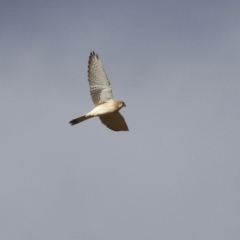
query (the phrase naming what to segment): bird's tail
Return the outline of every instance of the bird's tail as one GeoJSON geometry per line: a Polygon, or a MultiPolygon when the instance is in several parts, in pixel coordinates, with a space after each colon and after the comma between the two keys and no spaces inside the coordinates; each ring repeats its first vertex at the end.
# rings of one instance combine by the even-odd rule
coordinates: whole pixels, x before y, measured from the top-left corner
{"type": "Polygon", "coordinates": [[[88,116],[84,115],[84,116],[79,117],[70,121],[69,123],[72,125],[74,125],[84,121],[90,118],[92,118],[92,116],[88,116]]]}

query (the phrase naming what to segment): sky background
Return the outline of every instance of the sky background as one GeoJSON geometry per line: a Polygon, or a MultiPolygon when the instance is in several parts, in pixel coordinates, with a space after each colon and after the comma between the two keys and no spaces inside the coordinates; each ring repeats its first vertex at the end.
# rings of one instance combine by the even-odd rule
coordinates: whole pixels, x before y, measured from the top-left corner
{"type": "Polygon", "coordinates": [[[240,239],[240,78],[240,0],[217,0],[122,1],[25,1],[18,1],[0,1],[0,123],[1,127],[0,142],[0,239],[7,240],[77,240],[81,239],[94,240],[157,240],[161,239],[168,240],[233,240],[240,239]],[[115,132],[108,129],[96,118],[72,127],[67,122],[93,109],[87,78],[87,65],[89,54],[92,49],[98,54],[111,82],[115,99],[125,101],[127,106],[120,111],[129,125],[130,132],[115,132]]]}

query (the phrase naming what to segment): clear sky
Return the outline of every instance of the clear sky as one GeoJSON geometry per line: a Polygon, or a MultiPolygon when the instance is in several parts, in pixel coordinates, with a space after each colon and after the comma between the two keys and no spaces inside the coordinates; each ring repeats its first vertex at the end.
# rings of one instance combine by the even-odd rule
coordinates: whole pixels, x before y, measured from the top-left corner
{"type": "Polygon", "coordinates": [[[81,239],[92,240],[160,240],[233,240],[240,239],[240,93],[240,1],[207,0],[133,1],[54,1],[0,1],[0,123],[1,127],[0,142],[0,240],[77,240],[81,239]],[[114,132],[102,125],[99,119],[92,119],[72,127],[68,122],[92,109],[93,104],[90,97],[87,79],[87,65],[89,54],[93,50],[98,54],[111,82],[115,99],[125,101],[127,106],[120,111],[129,125],[130,132],[114,132]]]}

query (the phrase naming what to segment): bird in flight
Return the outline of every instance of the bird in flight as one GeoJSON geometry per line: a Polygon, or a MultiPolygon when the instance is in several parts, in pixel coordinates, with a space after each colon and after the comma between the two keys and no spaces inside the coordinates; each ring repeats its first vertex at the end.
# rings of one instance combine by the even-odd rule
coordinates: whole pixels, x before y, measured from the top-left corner
{"type": "Polygon", "coordinates": [[[88,64],[88,80],[90,88],[90,92],[93,102],[95,106],[93,110],[86,114],[82,116],[72,120],[69,123],[73,125],[77,124],[91,118],[95,117],[99,117],[102,123],[110,129],[114,131],[127,131],[129,130],[124,118],[119,112],[121,108],[127,105],[122,101],[114,101],[113,97],[111,85],[108,79],[104,69],[101,63],[98,55],[94,51],[90,53],[88,64]]]}

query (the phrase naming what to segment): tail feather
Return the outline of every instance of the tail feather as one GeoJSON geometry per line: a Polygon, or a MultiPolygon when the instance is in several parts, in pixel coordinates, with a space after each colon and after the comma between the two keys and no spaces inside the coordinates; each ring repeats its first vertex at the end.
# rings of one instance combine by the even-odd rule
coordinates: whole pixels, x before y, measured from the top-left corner
{"type": "Polygon", "coordinates": [[[69,123],[72,125],[74,125],[84,121],[92,117],[93,116],[84,116],[86,115],[79,117],[70,121],[69,123]]]}

